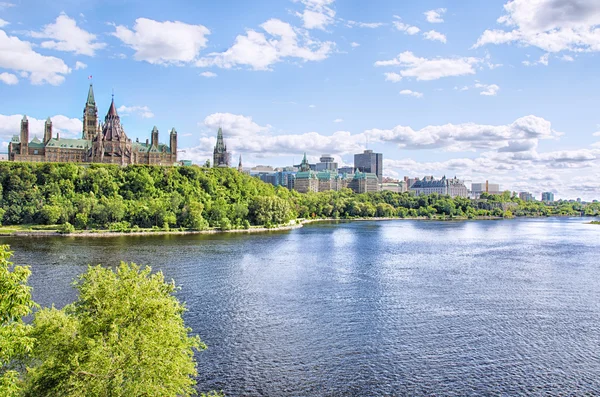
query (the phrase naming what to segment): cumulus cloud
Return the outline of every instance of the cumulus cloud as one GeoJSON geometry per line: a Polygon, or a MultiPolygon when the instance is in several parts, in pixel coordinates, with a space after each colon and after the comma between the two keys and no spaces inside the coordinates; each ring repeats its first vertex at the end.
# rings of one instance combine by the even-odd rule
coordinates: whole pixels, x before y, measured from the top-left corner
{"type": "MultiPolygon", "coordinates": [[[[50,117],[53,124],[53,134],[59,132],[62,137],[72,137],[70,138],[80,137],[83,129],[83,125],[81,120],[77,118],[72,118],[62,115],[58,115],[50,117]]],[[[20,134],[20,127],[23,114],[7,115],[0,114],[0,139],[8,141],[12,136],[20,134]]],[[[33,139],[34,136],[43,137],[45,119],[39,119],[28,116],[30,139],[33,139]]]]}
{"type": "Polygon", "coordinates": [[[115,27],[115,31],[111,34],[135,51],[134,59],[160,65],[180,65],[196,61],[202,48],[206,47],[210,30],[204,26],[188,24],[178,21],[169,21],[161,22],[145,18],[137,18],[132,29],[120,25],[115,27]]]}
{"type": "Polygon", "coordinates": [[[335,22],[335,11],[329,6],[333,4],[335,0],[295,0],[295,2],[301,2],[305,7],[302,12],[296,12],[296,16],[300,17],[303,21],[303,26],[307,29],[318,29],[325,30],[325,28],[335,22]]]}
{"type": "Polygon", "coordinates": [[[209,71],[206,71],[199,74],[202,76],[208,78],[212,78],[217,77],[217,74],[209,71]]]}
{"type": "Polygon", "coordinates": [[[410,35],[414,35],[420,32],[420,30],[418,27],[403,23],[400,16],[394,15],[395,21],[393,21],[393,23],[396,29],[405,33],[406,34],[410,35]]]}
{"type": "Polygon", "coordinates": [[[143,118],[153,118],[154,114],[148,106],[129,106],[121,105],[117,110],[121,116],[125,116],[136,115],[143,118]]]}
{"type": "Polygon", "coordinates": [[[18,84],[19,81],[17,76],[13,74],[5,72],[1,73],[0,74],[0,82],[2,82],[5,84],[9,85],[13,85],[18,84]]]}
{"type": "Polygon", "coordinates": [[[355,48],[360,46],[360,44],[356,42],[353,42],[350,44],[352,48],[355,48]]]}
{"type": "Polygon", "coordinates": [[[84,62],[77,61],[75,65],[75,70],[78,70],[87,68],[87,64],[83,63],[84,62]]]}
{"type": "Polygon", "coordinates": [[[55,57],[42,55],[33,50],[33,45],[29,42],[21,40],[14,36],[8,36],[5,31],[0,30],[0,68],[16,71],[29,78],[32,84],[41,84],[48,83],[54,85],[60,85],[65,79],[65,75],[70,73],[71,69],[67,66],[63,60],[55,57]]]}
{"type": "Polygon", "coordinates": [[[390,66],[398,66],[402,68],[400,75],[404,77],[414,77],[418,80],[435,80],[444,77],[459,76],[472,74],[476,74],[475,65],[483,61],[482,59],[470,57],[454,58],[436,58],[430,59],[417,57],[411,51],[405,51],[392,60],[380,61],[375,62],[375,66],[381,67],[390,66]]]}
{"type": "Polygon", "coordinates": [[[550,122],[542,118],[533,115],[520,118],[508,125],[484,125],[472,123],[456,124],[449,124],[438,126],[428,126],[418,130],[414,130],[410,127],[399,125],[391,129],[372,129],[365,132],[371,140],[376,141],[395,143],[401,148],[408,149],[442,149],[449,151],[496,150],[502,149],[509,150],[512,141],[512,147],[517,149],[516,143],[534,140],[549,139],[557,138],[560,134],[552,129],[550,122]]]}
{"type": "Polygon", "coordinates": [[[385,73],[384,73],[386,82],[387,81],[390,81],[395,83],[400,81],[402,80],[402,76],[400,74],[392,72],[387,72],[385,73]]]}
{"type": "Polygon", "coordinates": [[[443,23],[442,15],[446,13],[447,10],[444,8],[438,8],[438,9],[426,11],[424,14],[425,16],[427,21],[431,23],[443,23]]]}
{"type": "Polygon", "coordinates": [[[55,22],[44,26],[41,32],[30,32],[31,38],[50,39],[41,43],[41,47],[60,51],[71,52],[82,55],[94,56],[97,50],[102,49],[106,47],[106,43],[96,41],[97,36],[77,26],[76,21],[63,13],[56,18],[55,22]]]}
{"type": "Polygon", "coordinates": [[[248,136],[269,131],[271,125],[262,126],[253,121],[252,117],[251,117],[229,113],[214,113],[205,118],[202,124],[210,130],[215,132],[221,127],[227,134],[229,136],[248,136]]]}
{"type": "Polygon", "coordinates": [[[6,21],[0,18],[0,28],[1,28],[5,26],[9,25],[9,22],[6,21]]]}
{"type": "Polygon", "coordinates": [[[248,66],[255,70],[269,70],[273,64],[280,62],[287,58],[297,59],[304,62],[313,61],[320,61],[326,59],[335,47],[335,42],[321,42],[311,39],[307,33],[300,32],[289,24],[277,19],[271,19],[259,26],[267,33],[258,32],[251,29],[247,31],[245,35],[238,35],[233,45],[224,52],[211,54],[198,60],[196,65],[200,67],[216,66],[222,68],[230,68],[240,65],[248,66]]]}
{"type": "Polygon", "coordinates": [[[498,19],[498,23],[505,25],[509,30],[496,29],[484,31],[473,47],[478,47],[490,44],[502,44],[515,42],[524,45],[537,47],[547,52],[554,53],[562,51],[587,52],[596,52],[600,50],[600,4],[597,0],[510,0],[504,6],[505,14],[498,19]]]}
{"type": "Polygon", "coordinates": [[[441,33],[434,30],[430,30],[430,31],[423,33],[424,38],[431,41],[439,41],[443,43],[447,43],[447,39],[445,35],[441,33]]]}
{"type": "Polygon", "coordinates": [[[423,97],[423,93],[419,92],[417,92],[410,90],[407,89],[400,91],[401,96],[402,95],[412,96],[417,98],[421,98],[423,97]]]}
{"type": "Polygon", "coordinates": [[[479,95],[488,96],[496,96],[500,88],[498,85],[494,84],[488,84],[476,83],[474,87],[478,89],[482,89],[482,90],[479,95]]]}

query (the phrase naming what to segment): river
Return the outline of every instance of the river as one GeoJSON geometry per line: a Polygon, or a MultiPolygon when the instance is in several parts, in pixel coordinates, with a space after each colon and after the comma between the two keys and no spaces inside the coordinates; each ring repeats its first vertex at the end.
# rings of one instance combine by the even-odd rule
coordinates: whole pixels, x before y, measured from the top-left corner
{"type": "Polygon", "coordinates": [[[411,395],[477,396],[484,395],[600,395],[600,227],[580,218],[552,218],[491,221],[371,221],[312,224],[292,231],[247,235],[124,236],[100,238],[43,237],[37,238],[0,238],[15,251],[14,263],[32,265],[31,283],[35,300],[43,306],[62,306],[76,298],[70,282],[90,264],[116,265],[122,260],[151,265],[181,286],[178,297],[187,304],[186,323],[209,345],[207,350],[196,355],[199,363],[198,390],[222,389],[229,396],[356,396],[411,395]]]}

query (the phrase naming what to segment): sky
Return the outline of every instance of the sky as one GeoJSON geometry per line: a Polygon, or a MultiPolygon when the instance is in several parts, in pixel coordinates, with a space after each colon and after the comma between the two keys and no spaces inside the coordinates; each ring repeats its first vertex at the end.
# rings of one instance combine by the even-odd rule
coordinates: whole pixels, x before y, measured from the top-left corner
{"type": "Polygon", "coordinates": [[[539,200],[542,191],[553,191],[557,198],[600,199],[600,0],[405,0],[254,0],[187,1],[115,0],[0,0],[0,141],[5,152],[11,136],[18,133],[22,114],[29,116],[31,135],[42,137],[43,121],[49,116],[62,137],[80,137],[88,83],[92,82],[101,117],[109,108],[112,92],[127,135],[145,141],[156,124],[165,143],[172,126],[178,130],[180,157],[201,164],[210,159],[220,125],[235,163],[241,153],[245,167],[260,165],[284,166],[299,163],[304,152],[313,163],[323,154],[332,154],[341,165],[353,165],[353,154],[368,148],[384,154],[384,175],[396,178],[407,176],[456,176],[468,183],[490,181],[505,190],[533,192],[539,200]]]}

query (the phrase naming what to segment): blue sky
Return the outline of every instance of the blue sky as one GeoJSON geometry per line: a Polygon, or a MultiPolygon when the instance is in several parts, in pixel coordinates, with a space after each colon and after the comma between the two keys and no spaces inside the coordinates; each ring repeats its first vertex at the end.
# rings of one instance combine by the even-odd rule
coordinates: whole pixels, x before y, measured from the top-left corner
{"type": "Polygon", "coordinates": [[[455,175],[471,182],[499,182],[504,190],[551,191],[564,198],[600,199],[600,134],[599,89],[600,3],[596,0],[402,1],[380,0],[177,1],[165,2],[139,1],[57,1],[1,0],[0,9],[0,138],[5,144],[17,130],[23,113],[32,118],[32,130],[41,136],[42,121],[49,115],[63,136],[78,136],[90,74],[102,116],[108,111],[112,89],[128,136],[145,140],[155,124],[165,140],[171,127],[178,129],[182,157],[202,164],[211,154],[218,126],[223,126],[227,143],[236,158],[241,152],[246,166],[261,164],[286,165],[299,160],[305,150],[313,161],[323,153],[333,153],[342,163],[352,164],[352,154],[368,147],[384,153],[384,173],[389,176],[455,175]]]}

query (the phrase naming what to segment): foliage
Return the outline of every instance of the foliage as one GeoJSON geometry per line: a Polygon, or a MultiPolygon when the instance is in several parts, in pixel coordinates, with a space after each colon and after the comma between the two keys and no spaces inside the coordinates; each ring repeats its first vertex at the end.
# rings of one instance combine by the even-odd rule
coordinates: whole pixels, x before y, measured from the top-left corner
{"type": "Polygon", "coordinates": [[[494,216],[498,217],[525,216],[575,215],[598,216],[600,212],[600,203],[584,205],[576,202],[559,202],[549,205],[539,202],[525,202],[509,192],[496,195],[483,193],[481,199],[453,198],[436,194],[418,196],[408,193],[383,192],[356,194],[348,190],[301,194],[282,187],[275,187],[232,169],[222,168],[144,166],[138,165],[123,167],[99,164],[81,165],[57,163],[27,163],[1,162],[0,167],[0,222],[4,225],[64,225],[58,227],[60,231],[71,232],[75,229],[107,229],[126,232],[135,228],[158,230],[173,229],[204,230],[209,228],[232,229],[248,228],[248,224],[271,226],[285,224],[296,218],[320,218],[349,219],[359,217],[371,217],[474,218],[480,216],[494,216]]]}
{"type": "Polygon", "coordinates": [[[31,327],[24,324],[22,318],[30,314],[36,306],[31,297],[31,288],[26,284],[31,273],[28,267],[14,266],[9,260],[12,255],[8,246],[4,245],[0,247],[0,395],[9,397],[19,395],[22,383],[18,370],[22,365],[21,359],[31,351],[34,345],[34,339],[30,336],[31,327]]]}
{"type": "Polygon", "coordinates": [[[151,274],[151,268],[122,263],[116,271],[98,266],[88,268],[75,284],[79,292],[79,299],[61,310],[53,308],[44,309],[35,314],[33,336],[37,339],[32,353],[35,365],[28,371],[25,396],[184,396],[193,394],[194,377],[197,373],[193,357],[193,349],[204,349],[205,345],[197,337],[190,337],[182,319],[184,308],[173,295],[176,287],[172,282],[165,282],[162,272],[151,274]]]}

